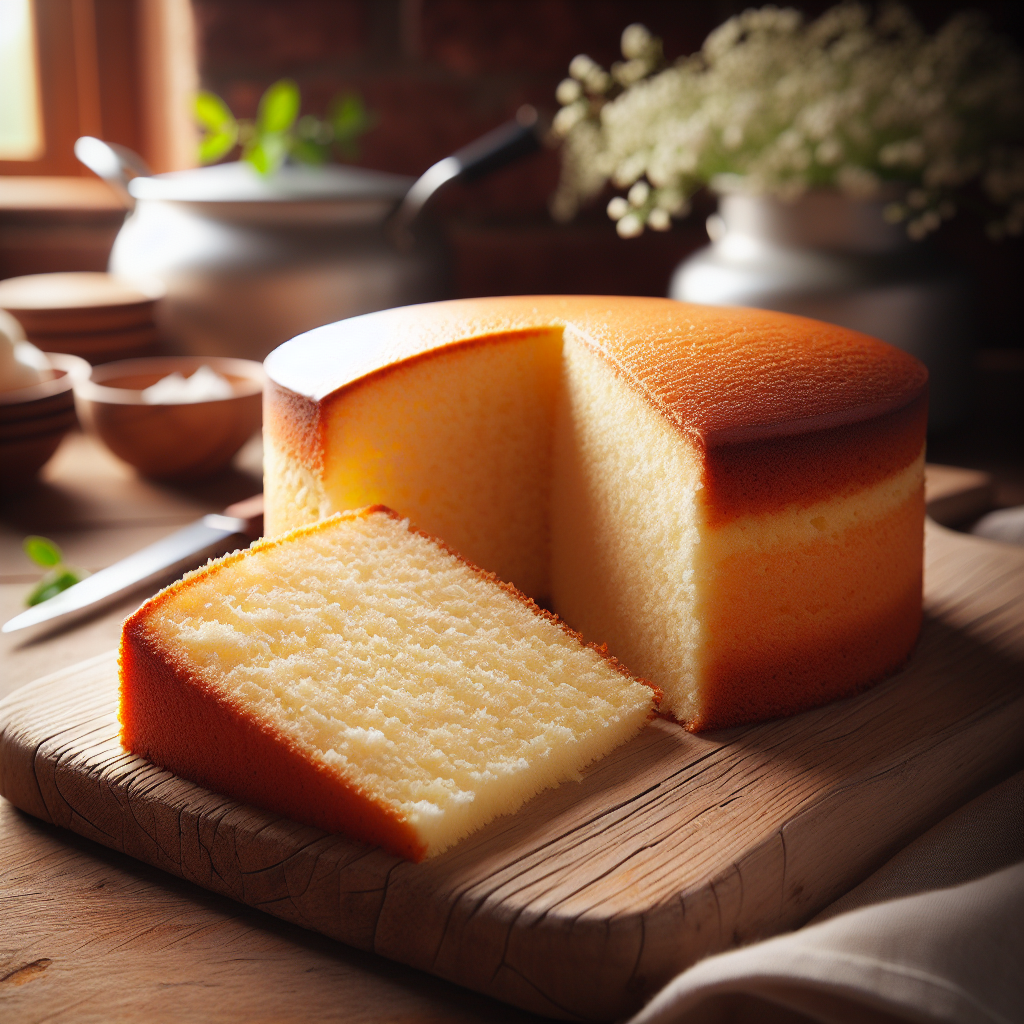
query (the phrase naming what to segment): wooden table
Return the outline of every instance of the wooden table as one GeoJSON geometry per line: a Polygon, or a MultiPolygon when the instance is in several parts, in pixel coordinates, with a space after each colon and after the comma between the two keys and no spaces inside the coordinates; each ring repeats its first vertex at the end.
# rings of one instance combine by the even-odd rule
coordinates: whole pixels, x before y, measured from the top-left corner
{"type": "MultiPolygon", "coordinates": [[[[523,1022],[541,1019],[392,962],[351,949],[216,896],[25,815],[0,798],[0,1019],[15,1024],[42,1021],[332,1021],[347,1022],[523,1022]]],[[[21,540],[27,533],[41,533],[59,542],[69,563],[95,571],[195,518],[261,490],[259,442],[244,448],[234,470],[212,485],[183,490],[147,483],[86,436],[68,436],[35,488],[3,503],[0,515],[0,622],[21,611],[24,595],[38,575],[21,551],[21,540]]],[[[0,697],[36,678],[116,647],[122,617],[139,601],[137,594],[80,625],[35,642],[0,634],[0,697]]]]}
{"type": "MultiPolygon", "coordinates": [[[[391,962],[347,948],[204,891],[61,830],[41,824],[0,799],[0,1016],[6,1021],[76,1020],[356,1021],[524,1021],[541,1019],[391,962]]],[[[69,436],[37,487],[3,504],[0,536],[0,622],[16,613],[36,573],[20,551],[24,534],[42,533],[60,542],[70,563],[96,570],[205,513],[260,490],[258,442],[246,447],[234,470],[212,485],[184,490],[147,483],[85,436],[69,436]]],[[[5,635],[0,638],[3,663],[0,697],[24,683],[115,647],[122,616],[139,601],[136,595],[73,628],[28,642],[5,635]]],[[[944,493],[947,513],[955,519],[983,509],[988,495],[985,478],[951,472],[932,475],[933,499],[944,493]]]]}

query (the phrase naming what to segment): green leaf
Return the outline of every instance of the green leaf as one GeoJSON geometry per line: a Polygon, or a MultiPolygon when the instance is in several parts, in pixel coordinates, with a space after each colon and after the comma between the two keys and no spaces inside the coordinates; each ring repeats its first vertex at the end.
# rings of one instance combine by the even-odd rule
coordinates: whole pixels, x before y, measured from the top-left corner
{"type": "Polygon", "coordinates": [[[281,167],[288,153],[288,138],[280,133],[268,133],[257,137],[246,149],[243,153],[243,159],[250,163],[259,173],[266,176],[274,173],[281,167]]]}
{"type": "Polygon", "coordinates": [[[257,117],[257,130],[261,133],[282,133],[289,130],[297,118],[300,106],[300,92],[295,82],[290,79],[282,79],[270,86],[260,100],[257,117]]]}
{"type": "Polygon", "coordinates": [[[40,536],[33,535],[25,538],[23,542],[23,549],[31,560],[37,565],[48,568],[60,564],[63,560],[62,552],[56,544],[47,538],[40,536]]]}
{"type": "Polygon", "coordinates": [[[194,112],[198,123],[206,129],[198,147],[199,163],[208,164],[218,161],[233,148],[238,139],[240,124],[221,98],[210,92],[202,91],[195,97],[194,112]]]}
{"type": "Polygon", "coordinates": [[[46,575],[30,593],[26,599],[26,604],[31,607],[39,604],[55,596],[61,592],[80,582],[83,574],[67,568],[62,568],[46,575]]]}
{"type": "Polygon", "coordinates": [[[290,154],[296,161],[315,166],[323,165],[327,160],[330,154],[328,147],[307,139],[300,139],[293,143],[290,154]]]}
{"type": "Polygon", "coordinates": [[[228,153],[235,145],[237,141],[237,125],[232,125],[231,130],[207,134],[201,140],[199,146],[199,162],[204,165],[214,163],[228,153]]]}
{"type": "Polygon", "coordinates": [[[257,141],[245,147],[241,158],[250,164],[258,173],[265,175],[270,173],[271,167],[269,158],[264,149],[261,142],[257,141]]]}
{"type": "Polygon", "coordinates": [[[230,130],[230,126],[235,124],[235,118],[223,100],[213,93],[206,91],[200,91],[196,97],[194,105],[194,113],[198,123],[212,133],[221,133],[230,130]]]}

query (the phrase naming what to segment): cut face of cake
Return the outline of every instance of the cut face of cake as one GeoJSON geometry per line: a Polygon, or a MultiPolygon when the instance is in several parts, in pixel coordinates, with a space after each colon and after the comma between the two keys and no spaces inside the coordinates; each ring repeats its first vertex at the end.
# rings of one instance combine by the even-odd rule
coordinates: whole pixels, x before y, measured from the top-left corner
{"type": "Polygon", "coordinates": [[[638,732],[653,713],[656,693],[519,593],[418,532],[386,508],[343,514],[225,557],[185,577],[147,602],[125,622],[120,655],[122,741],[126,748],[211,789],[330,831],[340,831],[414,860],[438,853],[495,817],[515,810],[536,793],[567,779],[638,732]]]}
{"type": "Polygon", "coordinates": [[[663,708],[694,730],[760,720],[809,708],[858,690],[894,671],[912,650],[920,626],[924,507],[922,484],[928,374],[914,357],[856,332],[784,314],[694,306],[658,299],[600,297],[523,297],[439,303],[376,313],[320,328],[285,344],[269,356],[264,420],[268,535],[372,502],[391,504],[423,529],[554,609],[573,627],[664,690],[663,708]]]}

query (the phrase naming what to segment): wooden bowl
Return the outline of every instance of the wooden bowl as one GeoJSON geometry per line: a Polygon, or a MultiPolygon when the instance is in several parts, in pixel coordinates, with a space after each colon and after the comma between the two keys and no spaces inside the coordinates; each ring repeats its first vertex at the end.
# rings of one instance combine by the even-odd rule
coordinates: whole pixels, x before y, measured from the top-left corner
{"type": "Polygon", "coordinates": [[[93,367],[89,379],[75,384],[75,404],[82,424],[101,438],[115,454],[138,469],[143,475],[156,479],[185,482],[207,478],[224,467],[261,424],[261,397],[265,379],[262,364],[249,360],[215,357],[180,356],[123,360],[93,367]],[[186,377],[205,364],[230,381],[235,393],[231,398],[192,403],[151,405],[144,402],[140,392],[175,371],[186,377]]]}
{"type": "Polygon", "coordinates": [[[90,365],[78,356],[62,354],[48,354],[48,359],[55,372],[52,379],[22,388],[0,393],[0,493],[9,493],[25,485],[51,457],[65,434],[77,424],[73,388],[76,382],[86,380],[90,372],[90,365]]]}

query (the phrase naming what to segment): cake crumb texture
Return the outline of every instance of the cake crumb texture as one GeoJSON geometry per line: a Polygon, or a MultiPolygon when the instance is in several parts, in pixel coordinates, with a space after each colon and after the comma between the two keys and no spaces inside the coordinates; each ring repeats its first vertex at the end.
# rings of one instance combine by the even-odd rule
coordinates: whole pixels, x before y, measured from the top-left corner
{"type": "Polygon", "coordinates": [[[335,516],[213,562],[163,591],[140,608],[125,624],[121,649],[121,727],[125,748],[200,784],[324,829],[344,832],[415,860],[438,853],[498,815],[510,813],[539,791],[577,777],[581,769],[637,733],[652,714],[655,693],[525,598],[383,509],[373,509],[335,516]]]}

